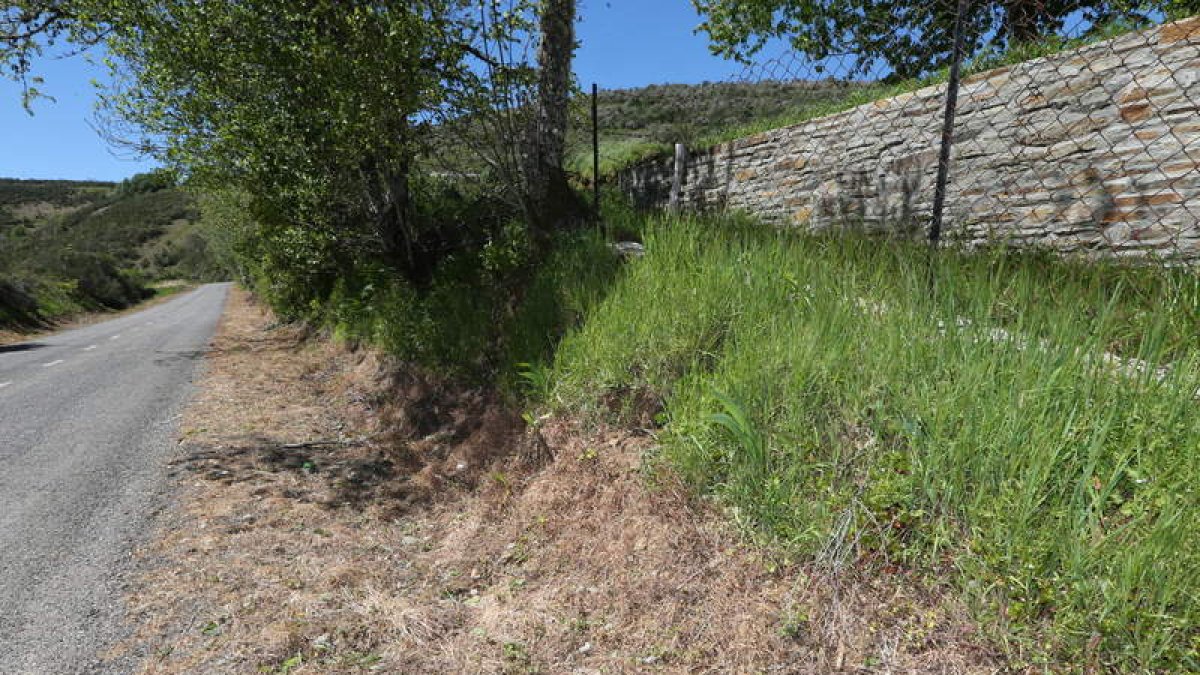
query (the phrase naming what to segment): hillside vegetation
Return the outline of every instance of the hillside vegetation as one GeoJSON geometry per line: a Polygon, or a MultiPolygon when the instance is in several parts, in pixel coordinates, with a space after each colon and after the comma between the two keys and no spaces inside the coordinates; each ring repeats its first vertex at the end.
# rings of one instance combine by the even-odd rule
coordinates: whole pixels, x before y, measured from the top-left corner
{"type": "Polygon", "coordinates": [[[546,394],[552,406],[631,422],[649,411],[661,425],[662,454],[697,486],[730,506],[747,529],[831,571],[857,569],[929,575],[954,582],[1019,665],[1070,663],[1127,672],[1193,670],[1197,663],[1197,560],[1200,505],[1195,494],[1200,426],[1195,415],[1200,353],[1196,338],[1200,280],[1186,272],[1091,266],[1005,251],[945,255],[938,263],[938,288],[931,293],[925,252],[919,244],[883,246],[864,238],[818,239],[725,223],[660,221],[646,233],[647,251],[558,349],[546,394]]]}
{"type": "Polygon", "coordinates": [[[166,279],[211,279],[225,276],[210,253],[207,239],[199,228],[197,211],[191,196],[162,176],[145,173],[119,184],[99,182],[0,180],[0,326],[29,327],[82,311],[124,308],[153,294],[149,284],[166,279]]]}
{"type": "MultiPolygon", "coordinates": [[[[632,162],[667,151],[675,143],[702,146],[758,129],[785,125],[796,118],[844,105],[868,86],[862,83],[831,79],[816,81],[797,80],[789,81],[767,80],[755,83],[719,82],[696,84],[665,84],[629,89],[600,90],[597,103],[601,143],[601,174],[608,174],[632,162]]],[[[592,171],[590,120],[583,118],[583,110],[572,135],[568,161],[572,170],[588,177],[592,171]]]]}

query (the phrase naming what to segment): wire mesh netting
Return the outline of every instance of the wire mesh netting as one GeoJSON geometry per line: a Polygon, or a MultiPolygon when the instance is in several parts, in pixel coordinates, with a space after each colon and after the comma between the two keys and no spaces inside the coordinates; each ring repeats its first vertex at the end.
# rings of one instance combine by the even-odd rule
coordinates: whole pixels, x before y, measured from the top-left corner
{"type": "MultiPolygon", "coordinates": [[[[768,86],[787,90],[790,104],[762,123],[727,130],[723,137],[708,136],[684,171],[681,199],[692,206],[724,205],[752,211],[770,221],[819,229],[849,226],[973,244],[998,241],[1075,253],[1196,263],[1200,252],[1200,19],[1186,17],[1188,6],[1090,2],[944,0],[932,3],[891,3],[887,13],[809,18],[788,36],[788,47],[770,56],[756,55],[734,82],[711,86],[768,86]]],[[[624,179],[627,189],[653,203],[665,200],[670,161],[643,166],[624,179]]]]}

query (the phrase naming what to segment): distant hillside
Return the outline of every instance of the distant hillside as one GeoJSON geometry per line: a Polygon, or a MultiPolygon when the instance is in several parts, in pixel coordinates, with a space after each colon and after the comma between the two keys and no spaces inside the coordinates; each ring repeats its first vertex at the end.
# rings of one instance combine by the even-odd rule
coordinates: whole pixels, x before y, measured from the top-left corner
{"type": "Polygon", "coordinates": [[[208,254],[205,238],[197,229],[198,214],[191,196],[160,174],[142,174],[121,183],[0,179],[0,325],[32,324],[82,310],[125,307],[152,294],[148,284],[165,279],[209,279],[223,276],[208,254]]]}
{"type": "Polygon", "coordinates": [[[20,180],[0,178],[0,234],[15,225],[30,227],[50,216],[69,212],[104,199],[116,188],[116,183],[62,181],[20,180]]]}
{"type": "Polygon", "coordinates": [[[841,100],[855,85],[832,80],[815,82],[807,81],[744,83],[667,84],[631,89],[600,91],[598,108],[601,129],[609,136],[634,136],[652,141],[667,143],[696,141],[705,135],[782,116],[820,102],[841,100]]]}
{"type": "MultiPolygon", "coordinates": [[[[602,171],[606,173],[639,158],[661,152],[678,141],[694,147],[789,123],[794,119],[839,106],[864,88],[863,84],[834,80],[821,81],[767,81],[756,83],[663,84],[631,89],[601,90],[598,99],[598,116],[600,124],[602,171]]],[[[575,171],[585,174],[591,173],[590,121],[581,118],[570,138],[569,165],[575,171]]]]}

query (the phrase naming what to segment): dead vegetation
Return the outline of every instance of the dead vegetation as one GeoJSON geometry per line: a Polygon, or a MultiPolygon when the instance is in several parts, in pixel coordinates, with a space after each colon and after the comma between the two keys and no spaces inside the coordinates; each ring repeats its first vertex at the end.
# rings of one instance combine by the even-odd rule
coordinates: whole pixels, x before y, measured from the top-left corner
{"type": "Polygon", "coordinates": [[[185,415],[178,466],[179,495],[158,536],[141,554],[143,573],[128,599],[137,632],[123,647],[144,656],[143,672],[429,672],[991,672],[991,661],[959,606],[902,573],[872,579],[837,577],[785,563],[745,541],[710,504],[696,498],[653,460],[654,440],[647,432],[583,428],[569,420],[545,420],[532,432],[492,394],[406,373],[365,351],[350,351],[291,327],[278,327],[241,292],[234,291],[196,400],[185,415]]]}

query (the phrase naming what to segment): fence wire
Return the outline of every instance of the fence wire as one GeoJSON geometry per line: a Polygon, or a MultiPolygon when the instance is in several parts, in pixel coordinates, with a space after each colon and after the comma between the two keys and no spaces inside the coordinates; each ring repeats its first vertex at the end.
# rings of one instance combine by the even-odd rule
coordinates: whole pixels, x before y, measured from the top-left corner
{"type": "Polygon", "coordinates": [[[1163,7],[1091,2],[941,0],[912,4],[908,14],[863,19],[851,29],[830,30],[820,49],[790,50],[757,58],[730,82],[712,85],[715,94],[747,86],[772,87],[788,92],[788,106],[776,111],[772,123],[694,156],[685,177],[684,200],[694,206],[725,205],[748,209],[770,220],[815,229],[851,226],[969,244],[999,241],[1072,253],[1197,264],[1200,252],[1200,19],[1171,16],[1163,7]],[[944,210],[938,213],[939,169],[945,174],[944,210]]]}

